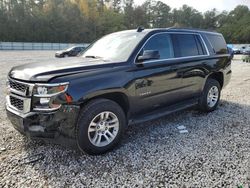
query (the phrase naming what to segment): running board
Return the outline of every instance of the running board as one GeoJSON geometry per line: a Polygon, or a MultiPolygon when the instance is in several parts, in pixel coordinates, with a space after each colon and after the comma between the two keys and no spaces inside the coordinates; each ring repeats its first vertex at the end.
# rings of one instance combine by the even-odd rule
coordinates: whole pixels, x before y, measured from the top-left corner
{"type": "Polygon", "coordinates": [[[198,104],[198,99],[193,99],[183,102],[179,103],[163,108],[161,108],[149,113],[141,115],[137,118],[129,120],[129,124],[136,124],[152,120],[157,119],[164,116],[168,115],[172,113],[186,109],[194,106],[198,104]]]}

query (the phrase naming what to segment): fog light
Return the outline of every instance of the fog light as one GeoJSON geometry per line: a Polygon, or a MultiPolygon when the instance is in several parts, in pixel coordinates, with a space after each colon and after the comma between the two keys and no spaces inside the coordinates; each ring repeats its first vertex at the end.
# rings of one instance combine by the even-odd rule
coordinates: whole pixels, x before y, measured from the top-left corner
{"type": "Polygon", "coordinates": [[[40,98],[40,103],[41,105],[45,105],[49,104],[50,100],[50,98],[40,98]]]}

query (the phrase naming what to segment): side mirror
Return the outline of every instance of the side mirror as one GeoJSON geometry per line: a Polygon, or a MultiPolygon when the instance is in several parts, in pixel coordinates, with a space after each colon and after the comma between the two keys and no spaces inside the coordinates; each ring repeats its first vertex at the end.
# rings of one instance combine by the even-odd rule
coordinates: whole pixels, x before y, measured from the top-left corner
{"type": "Polygon", "coordinates": [[[158,50],[145,50],[141,56],[138,56],[137,61],[138,62],[142,62],[146,60],[160,59],[158,58],[160,58],[160,54],[158,50]]]}

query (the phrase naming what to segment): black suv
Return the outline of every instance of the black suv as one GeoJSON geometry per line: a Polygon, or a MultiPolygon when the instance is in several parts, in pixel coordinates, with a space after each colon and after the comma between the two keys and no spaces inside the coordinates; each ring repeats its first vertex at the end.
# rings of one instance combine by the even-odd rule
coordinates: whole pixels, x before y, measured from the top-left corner
{"type": "Polygon", "coordinates": [[[50,138],[57,140],[68,139],[75,141],[80,150],[92,154],[101,154],[113,148],[118,144],[127,125],[146,121],[160,117],[170,113],[196,105],[201,110],[207,112],[215,110],[220,99],[221,89],[228,84],[231,76],[231,61],[224,38],[220,33],[197,30],[173,28],[161,29],[140,29],[123,31],[107,35],[97,41],[88,47],[80,57],[73,59],[52,60],[46,63],[40,63],[28,64],[12,68],[8,76],[8,93],[6,106],[8,116],[15,128],[22,133],[31,137],[50,138]]]}

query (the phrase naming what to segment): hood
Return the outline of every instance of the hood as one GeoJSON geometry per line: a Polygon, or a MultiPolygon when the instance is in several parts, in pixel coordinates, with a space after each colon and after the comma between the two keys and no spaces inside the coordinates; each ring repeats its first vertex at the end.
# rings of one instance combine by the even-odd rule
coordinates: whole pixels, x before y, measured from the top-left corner
{"type": "Polygon", "coordinates": [[[104,61],[100,59],[94,59],[79,57],[74,57],[76,58],[72,58],[58,59],[56,58],[48,60],[45,62],[41,62],[31,63],[19,66],[14,67],[10,70],[9,75],[9,77],[15,79],[25,81],[33,81],[46,82],[55,77],[66,75],[74,74],[78,73],[87,72],[99,69],[103,69],[113,67],[121,63],[110,63],[106,61],[104,61]]]}

